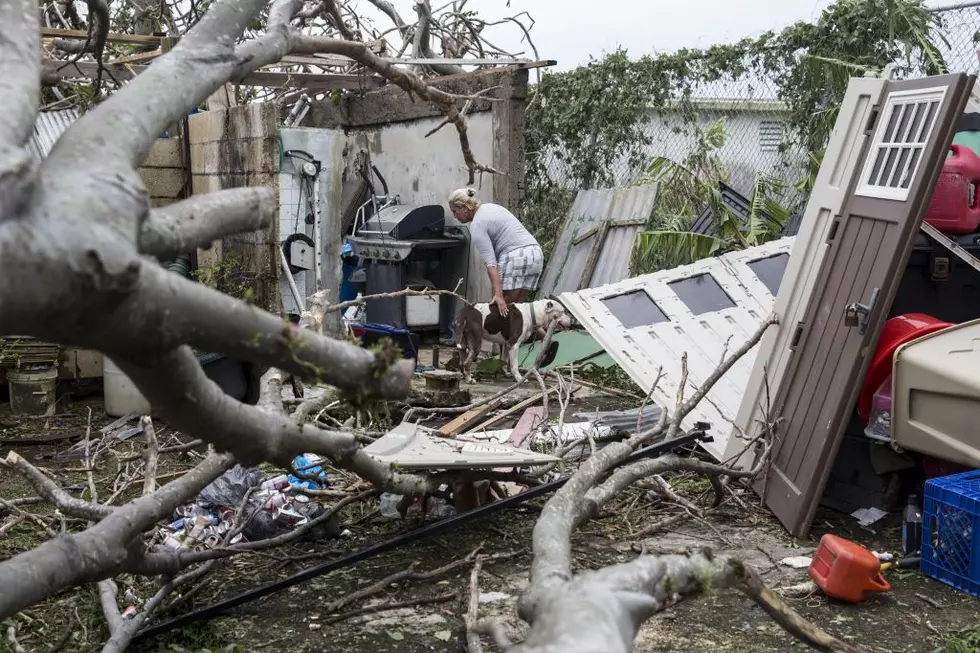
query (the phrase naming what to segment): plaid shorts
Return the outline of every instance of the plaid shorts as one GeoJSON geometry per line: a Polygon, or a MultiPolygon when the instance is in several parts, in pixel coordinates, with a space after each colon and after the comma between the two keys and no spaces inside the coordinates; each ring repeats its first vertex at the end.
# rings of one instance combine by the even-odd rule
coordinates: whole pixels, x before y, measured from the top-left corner
{"type": "Polygon", "coordinates": [[[498,269],[501,281],[502,290],[526,289],[530,291],[536,290],[543,271],[544,260],[541,248],[537,245],[528,245],[506,252],[498,261],[498,269]]]}

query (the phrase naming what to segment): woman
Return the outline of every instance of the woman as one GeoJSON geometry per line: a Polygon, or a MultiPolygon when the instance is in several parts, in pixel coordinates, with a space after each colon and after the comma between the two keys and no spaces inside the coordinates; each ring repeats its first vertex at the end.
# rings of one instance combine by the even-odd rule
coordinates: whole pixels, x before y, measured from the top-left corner
{"type": "Polygon", "coordinates": [[[459,222],[470,225],[471,241],[478,254],[486,265],[493,292],[492,302],[496,304],[501,315],[507,316],[507,303],[521,303],[527,300],[529,292],[536,290],[543,270],[544,258],[540,245],[515,216],[503,206],[490,203],[481,203],[472,187],[454,190],[448,201],[451,212],[459,222]]]}

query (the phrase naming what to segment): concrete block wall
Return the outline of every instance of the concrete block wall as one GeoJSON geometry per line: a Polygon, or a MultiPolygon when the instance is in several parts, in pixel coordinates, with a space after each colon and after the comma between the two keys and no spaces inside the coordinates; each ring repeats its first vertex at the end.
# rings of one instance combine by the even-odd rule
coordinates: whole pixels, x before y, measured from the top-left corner
{"type": "MultiPolygon", "coordinates": [[[[280,161],[278,107],[273,103],[260,103],[202,112],[189,117],[188,124],[193,194],[202,194],[224,189],[247,186],[265,186],[278,193],[278,177],[280,161]]],[[[202,280],[231,295],[246,299],[267,310],[278,313],[282,306],[279,285],[279,215],[266,230],[225,238],[208,249],[198,251],[198,269],[202,280]]]]}
{"type": "Polygon", "coordinates": [[[158,138],[151,147],[149,152],[139,171],[142,180],[149,194],[150,203],[151,207],[165,206],[181,198],[186,182],[186,171],[183,161],[183,144],[181,138],[158,138]]]}
{"type": "MultiPolygon", "coordinates": [[[[386,178],[391,193],[399,195],[403,204],[444,204],[451,190],[467,185],[468,177],[455,127],[448,124],[430,137],[425,135],[444,121],[444,114],[438,107],[409,96],[398,87],[388,86],[382,89],[345,97],[339,105],[330,100],[314,103],[303,126],[345,130],[348,135],[345,178],[352,173],[352,163],[359,154],[366,153],[386,178]]],[[[506,206],[518,216],[524,192],[524,121],[528,76],[527,70],[494,69],[484,73],[449,76],[430,81],[434,86],[459,95],[473,95],[481,92],[496,99],[475,101],[466,118],[470,147],[477,161],[503,171],[505,175],[478,174],[474,184],[482,199],[506,206]]],[[[485,266],[471,253],[465,266],[467,278],[465,294],[471,301],[488,301],[492,293],[485,266]]],[[[447,208],[448,223],[455,223],[447,208]]]]}

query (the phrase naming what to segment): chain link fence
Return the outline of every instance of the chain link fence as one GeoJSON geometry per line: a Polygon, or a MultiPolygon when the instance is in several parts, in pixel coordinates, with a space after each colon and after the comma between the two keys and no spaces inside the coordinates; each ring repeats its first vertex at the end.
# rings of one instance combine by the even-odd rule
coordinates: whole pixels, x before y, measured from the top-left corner
{"type": "MultiPolygon", "coordinates": [[[[623,156],[604,174],[591,183],[573,174],[565,153],[554,151],[544,153],[543,160],[550,181],[547,201],[560,200],[550,206],[548,221],[552,223],[563,216],[577,191],[589,187],[620,187],[632,185],[641,180],[651,162],[660,156],[680,165],[688,164],[696,152],[707,153],[719,178],[749,198],[760,174],[780,180],[785,185],[781,196],[786,207],[797,208],[805,198],[794,186],[806,173],[807,154],[787,136],[789,108],[778,99],[778,89],[772,79],[747,77],[734,81],[695,85],[690,94],[659,111],[649,111],[643,130],[649,142],[638,156],[623,156]]],[[[939,33],[933,35],[951,72],[975,72],[978,68],[978,40],[980,36],[980,1],[933,10],[939,20],[939,33]]],[[[542,200],[532,197],[528,207],[533,212],[532,204],[542,200]]]]}

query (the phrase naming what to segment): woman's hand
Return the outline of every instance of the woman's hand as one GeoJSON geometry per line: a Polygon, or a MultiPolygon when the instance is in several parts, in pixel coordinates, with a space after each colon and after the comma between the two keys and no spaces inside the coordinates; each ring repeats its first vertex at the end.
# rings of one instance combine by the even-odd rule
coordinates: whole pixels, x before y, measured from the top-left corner
{"type": "Polygon", "coordinates": [[[507,305],[502,295],[498,294],[493,296],[492,302],[495,303],[498,308],[499,312],[502,317],[506,317],[508,314],[508,310],[507,305]]]}

